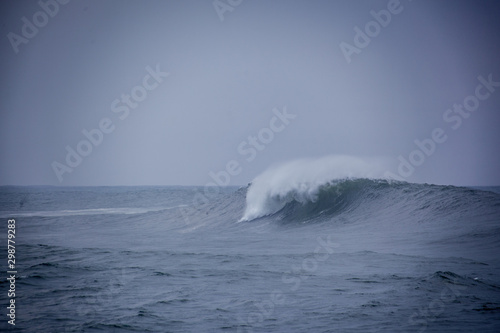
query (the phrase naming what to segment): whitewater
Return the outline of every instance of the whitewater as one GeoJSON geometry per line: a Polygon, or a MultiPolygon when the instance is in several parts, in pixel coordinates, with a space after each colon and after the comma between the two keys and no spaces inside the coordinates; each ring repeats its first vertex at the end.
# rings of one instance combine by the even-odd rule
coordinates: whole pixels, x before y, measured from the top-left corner
{"type": "MultiPolygon", "coordinates": [[[[17,305],[16,332],[402,332],[500,332],[500,187],[461,187],[403,182],[383,177],[386,166],[382,160],[335,156],[316,159],[303,159],[273,166],[256,177],[247,187],[219,187],[203,205],[192,199],[205,188],[176,186],[142,187],[0,187],[0,218],[16,220],[17,305]]],[[[0,293],[6,296],[9,284],[2,277],[0,293]]],[[[10,328],[5,319],[0,324],[2,331],[10,328]]],[[[7,248],[4,236],[1,248],[7,248]]]]}

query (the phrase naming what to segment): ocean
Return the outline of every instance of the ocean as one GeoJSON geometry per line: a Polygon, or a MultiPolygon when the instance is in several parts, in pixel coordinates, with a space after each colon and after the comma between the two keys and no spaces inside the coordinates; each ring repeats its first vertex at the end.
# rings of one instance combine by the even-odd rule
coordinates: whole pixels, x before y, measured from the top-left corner
{"type": "Polygon", "coordinates": [[[0,329],[5,332],[481,332],[500,332],[500,187],[456,187],[362,178],[346,178],[310,184],[303,183],[288,187],[258,180],[247,186],[212,187],[149,186],[139,187],[58,187],[44,186],[22,187],[0,186],[1,246],[3,253],[0,289],[3,311],[0,329]],[[7,297],[10,285],[7,263],[8,222],[15,219],[15,297],[7,297]],[[15,325],[9,324],[8,307],[11,299],[15,299],[15,325]]]}

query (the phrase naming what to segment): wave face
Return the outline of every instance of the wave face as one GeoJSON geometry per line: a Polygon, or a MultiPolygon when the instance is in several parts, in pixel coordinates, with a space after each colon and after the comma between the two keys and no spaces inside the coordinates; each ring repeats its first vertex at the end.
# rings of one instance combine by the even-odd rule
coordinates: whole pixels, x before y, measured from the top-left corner
{"type": "MultiPolygon", "coordinates": [[[[246,190],[246,206],[240,222],[260,219],[277,224],[310,223],[326,222],[340,232],[340,225],[347,224],[351,229],[342,229],[353,242],[372,242],[361,236],[368,234],[379,235],[372,240],[398,239],[398,247],[418,249],[425,243],[431,243],[439,247],[448,244],[453,248],[459,245],[481,251],[495,244],[500,233],[500,195],[490,189],[478,189],[462,187],[410,183],[381,178],[381,168],[373,168],[371,164],[353,158],[327,158],[316,160],[300,160],[269,169],[255,179],[246,190]]],[[[382,248],[385,244],[375,244],[375,248],[382,248]]]]}
{"type": "MultiPolygon", "coordinates": [[[[382,180],[360,179],[346,179],[342,180],[335,180],[319,186],[311,197],[305,196],[301,193],[294,193],[289,197],[294,197],[291,200],[285,199],[283,207],[272,215],[276,215],[281,220],[305,222],[323,217],[330,217],[347,211],[356,209],[363,201],[376,196],[391,184],[387,181],[382,180]]],[[[310,190],[306,189],[307,193],[310,190]]]]}
{"type": "Polygon", "coordinates": [[[334,206],[340,203],[348,193],[359,186],[360,182],[352,183],[346,181],[363,178],[371,179],[382,178],[383,164],[380,160],[367,161],[362,159],[346,156],[329,156],[318,159],[306,159],[298,160],[270,168],[255,179],[248,190],[246,200],[246,209],[241,220],[246,221],[275,213],[283,208],[288,204],[294,202],[305,204],[320,202],[316,204],[314,210],[322,208],[329,209],[323,205],[325,201],[332,200],[334,206]]]}

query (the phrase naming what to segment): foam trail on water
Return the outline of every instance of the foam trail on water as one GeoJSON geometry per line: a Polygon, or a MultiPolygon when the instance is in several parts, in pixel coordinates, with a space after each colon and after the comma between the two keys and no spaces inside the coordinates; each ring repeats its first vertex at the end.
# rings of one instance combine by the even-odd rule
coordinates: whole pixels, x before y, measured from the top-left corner
{"type": "Polygon", "coordinates": [[[145,214],[145,213],[161,211],[182,207],[186,206],[188,205],[177,205],[179,206],[167,207],[158,207],[136,208],[98,208],[92,209],[70,210],[42,211],[14,211],[0,212],[0,218],[6,218],[14,216],[17,217],[58,217],[69,216],[92,215],[122,214],[128,215],[135,214],[145,214]]]}
{"type": "Polygon", "coordinates": [[[246,200],[246,208],[243,216],[240,221],[247,221],[277,212],[289,202],[295,200],[300,202],[315,201],[320,186],[340,180],[358,178],[383,178],[383,172],[387,169],[382,159],[364,159],[356,157],[342,156],[328,156],[316,159],[301,159],[271,167],[255,178],[247,191],[246,200]]]}

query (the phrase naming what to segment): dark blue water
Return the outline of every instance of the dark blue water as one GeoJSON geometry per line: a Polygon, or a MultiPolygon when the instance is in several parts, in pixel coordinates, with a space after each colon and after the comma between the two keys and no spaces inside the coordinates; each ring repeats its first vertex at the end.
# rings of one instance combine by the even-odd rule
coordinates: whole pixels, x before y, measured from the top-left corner
{"type": "Polygon", "coordinates": [[[0,290],[3,312],[0,327],[2,331],[15,329],[7,321],[7,219],[16,219],[16,331],[23,332],[421,332],[500,332],[500,199],[499,188],[477,189],[366,180],[361,179],[324,184],[310,197],[296,191],[283,195],[270,195],[262,200],[247,195],[248,188],[227,187],[207,196],[201,187],[0,187],[3,256],[0,290]],[[250,206],[254,207],[255,219],[240,221],[250,206]]]}

